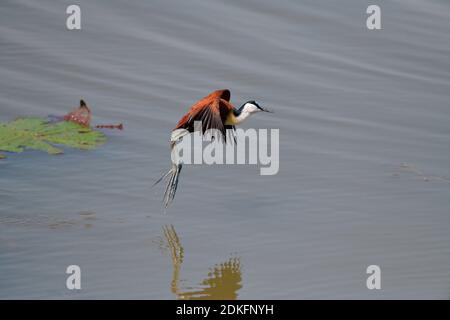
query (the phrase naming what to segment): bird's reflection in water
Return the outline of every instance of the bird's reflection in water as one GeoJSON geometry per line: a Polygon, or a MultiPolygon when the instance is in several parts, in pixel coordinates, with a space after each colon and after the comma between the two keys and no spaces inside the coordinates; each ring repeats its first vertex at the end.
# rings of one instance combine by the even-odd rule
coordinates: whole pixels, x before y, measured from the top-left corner
{"type": "Polygon", "coordinates": [[[199,300],[203,299],[216,300],[227,300],[236,299],[238,290],[242,287],[241,282],[241,266],[239,258],[230,258],[225,262],[218,264],[211,268],[205,279],[199,283],[198,288],[188,287],[182,288],[180,284],[180,276],[181,266],[183,262],[184,252],[182,245],[173,225],[167,226],[163,226],[164,246],[170,253],[172,259],[173,273],[171,284],[171,291],[176,295],[178,299],[191,300],[199,300]]]}

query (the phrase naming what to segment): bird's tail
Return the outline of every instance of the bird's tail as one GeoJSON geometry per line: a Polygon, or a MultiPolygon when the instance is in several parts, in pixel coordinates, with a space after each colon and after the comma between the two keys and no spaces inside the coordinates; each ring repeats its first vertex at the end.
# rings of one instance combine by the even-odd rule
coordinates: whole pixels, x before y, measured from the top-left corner
{"type": "Polygon", "coordinates": [[[179,177],[182,167],[182,163],[172,163],[172,165],[171,169],[155,182],[153,185],[154,186],[163,180],[167,178],[166,188],[164,193],[163,202],[166,209],[172,202],[174,200],[178,184],[179,177]]]}
{"type": "Polygon", "coordinates": [[[171,155],[172,165],[171,169],[155,182],[153,185],[154,186],[163,180],[167,178],[166,186],[164,194],[163,202],[166,209],[174,200],[178,184],[179,177],[182,167],[182,161],[177,157],[176,146],[177,142],[181,141],[182,138],[190,133],[187,129],[176,129],[172,131],[170,141],[171,155]]]}

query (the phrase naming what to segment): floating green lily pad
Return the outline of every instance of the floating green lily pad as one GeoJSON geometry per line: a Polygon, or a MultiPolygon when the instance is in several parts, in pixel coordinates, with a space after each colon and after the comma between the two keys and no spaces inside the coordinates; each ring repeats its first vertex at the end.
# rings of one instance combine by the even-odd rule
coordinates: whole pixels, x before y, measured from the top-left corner
{"type": "MultiPolygon", "coordinates": [[[[21,153],[26,149],[32,149],[44,151],[50,154],[60,154],[64,151],[55,145],[57,145],[86,150],[95,148],[107,141],[105,135],[98,131],[93,130],[89,127],[85,127],[73,122],[63,121],[52,123],[40,118],[29,117],[25,118],[20,118],[7,123],[0,123],[0,151],[21,153]]],[[[0,159],[6,157],[0,154],[0,159]]]]}

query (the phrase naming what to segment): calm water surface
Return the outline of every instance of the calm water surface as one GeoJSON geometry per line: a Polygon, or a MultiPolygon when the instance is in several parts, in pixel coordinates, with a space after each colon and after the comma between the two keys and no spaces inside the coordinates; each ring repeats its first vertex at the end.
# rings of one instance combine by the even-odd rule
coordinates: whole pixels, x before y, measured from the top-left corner
{"type": "Polygon", "coordinates": [[[108,132],[108,143],[94,151],[67,150],[61,157],[30,151],[0,160],[0,298],[150,298],[178,299],[197,298],[370,298],[450,298],[450,40],[450,5],[446,0],[422,1],[402,0],[382,2],[382,31],[370,31],[365,28],[366,7],[374,1],[260,1],[183,1],[179,0],[149,1],[78,1],[82,10],[82,31],[65,30],[66,8],[72,1],[3,0],[0,4],[0,122],[27,115],[65,114],[82,96],[92,107],[95,123],[124,122],[124,132],[108,132]],[[170,165],[167,141],[171,130],[190,104],[217,88],[230,88],[235,105],[254,98],[275,111],[274,115],[256,115],[242,127],[280,128],[280,174],[261,177],[256,166],[190,166],[183,169],[176,201],[165,214],[161,207],[162,188],[151,189],[151,185],[170,165]],[[82,268],[82,291],[67,291],[65,268],[74,263],[82,268]],[[366,290],[366,266],[378,264],[382,271],[382,291],[366,290]]]}

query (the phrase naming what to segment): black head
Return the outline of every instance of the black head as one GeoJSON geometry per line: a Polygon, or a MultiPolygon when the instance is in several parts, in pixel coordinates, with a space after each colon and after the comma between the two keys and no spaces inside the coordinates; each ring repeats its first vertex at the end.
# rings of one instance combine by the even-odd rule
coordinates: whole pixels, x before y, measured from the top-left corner
{"type": "Polygon", "coordinates": [[[239,108],[238,113],[239,111],[239,113],[248,108],[248,109],[250,113],[259,112],[272,112],[262,107],[254,100],[250,100],[246,102],[239,108]]]}

